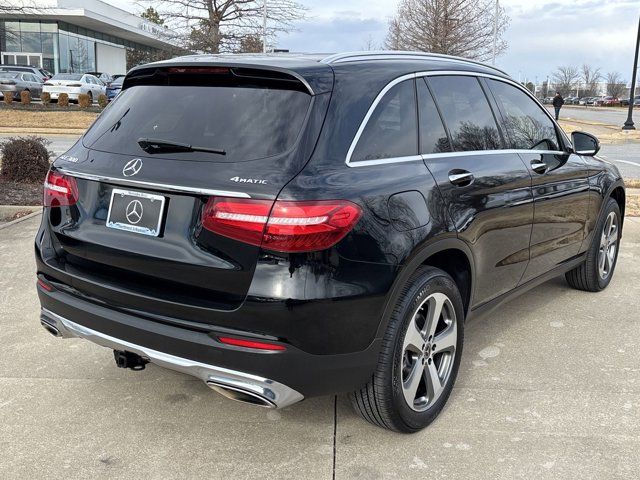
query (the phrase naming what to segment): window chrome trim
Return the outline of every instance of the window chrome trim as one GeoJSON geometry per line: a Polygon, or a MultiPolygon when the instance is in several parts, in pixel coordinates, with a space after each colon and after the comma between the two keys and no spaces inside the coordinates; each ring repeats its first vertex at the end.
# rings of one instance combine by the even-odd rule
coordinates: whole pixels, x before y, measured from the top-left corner
{"type": "Polygon", "coordinates": [[[240,198],[252,198],[249,194],[242,192],[230,191],[192,187],[135,180],[126,179],[78,172],[59,167],[56,169],[62,173],[70,176],[87,180],[103,182],[119,185],[146,188],[182,193],[194,194],[208,196],[220,196],[240,198]]]}
{"type": "Polygon", "coordinates": [[[409,162],[415,161],[455,157],[461,157],[483,155],[518,154],[530,154],[539,155],[543,154],[554,155],[568,155],[569,152],[546,150],[507,149],[501,149],[497,150],[489,150],[467,151],[447,152],[426,154],[411,156],[366,160],[354,162],[347,166],[354,168],[365,166],[379,165],[396,163],[409,162]]]}
{"type": "MultiPolygon", "coordinates": [[[[373,114],[377,106],[388,91],[396,85],[406,80],[414,79],[416,76],[415,72],[398,77],[387,84],[378,94],[369,108],[354,137],[349,148],[345,162],[349,166],[354,166],[349,163],[359,140],[370,118],[373,114]]],[[[404,159],[411,159],[402,161],[414,161],[418,155],[414,155],[409,157],[395,157],[395,161],[390,163],[397,163],[399,158],[404,159]]],[[[369,162],[375,160],[363,160],[365,161],[355,163],[369,162]]],[[[380,159],[383,160],[394,160],[392,157],[388,159],[380,159]]]]}
{"type": "MultiPolygon", "coordinates": [[[[511,79],[495,75],[480,72],[448,70],[410,73],[403,75],[389,82],[378,94],[370,106],[355,135],[350,145],[345,161],[347,167],[355,167],[406,162],[453,156],[481,155],[505,153],[525,153],[565,155],[569,152],[548,150],[506,149],[435,153],[408,156],[358,161],[351,162],[351,158],[359,140],[371,116],[386,93],[394,86],[406,80],[434,76],[445,76],[449,75],[481,77],[502,81],[521,90],[537,103],[556,127],[557,123],[548,110],[523,86],[511,79]]],[[[565,136],[565,140],[570,147],[572,145],[565,136]]],[[[561,128],[560,132],[564,133],[561,128]]]]}

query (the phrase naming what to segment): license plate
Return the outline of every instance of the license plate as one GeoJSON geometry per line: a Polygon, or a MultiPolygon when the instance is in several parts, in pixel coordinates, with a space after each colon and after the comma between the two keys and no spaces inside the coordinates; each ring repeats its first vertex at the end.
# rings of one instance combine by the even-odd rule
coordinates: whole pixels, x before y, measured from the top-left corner
{"type": "Polygon", "coordinates": [[[164,196],[140,192],[117,189],[113,189],[106,223],[107,227],[146,235],[155,236],[159,236],[165,200],[164,196]]]}

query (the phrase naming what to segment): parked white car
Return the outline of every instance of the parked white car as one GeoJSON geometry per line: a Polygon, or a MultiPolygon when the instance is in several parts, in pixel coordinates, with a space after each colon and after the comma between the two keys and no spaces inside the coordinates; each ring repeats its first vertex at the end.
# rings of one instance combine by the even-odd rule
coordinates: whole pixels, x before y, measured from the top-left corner
{"type": "Polygon", "coordinates": [[[106,87],[99,79],[92,75],[88,74],[65,73],[61,73],[55,75],[44,84],[43,91],[49,93],[52,100],[57,100],[61,93],[66,93],[71,101],[77,102],[79,94],[86,94],[90,95],[92,103],[97,100],[99,94],[106,94],[106,87]]]}

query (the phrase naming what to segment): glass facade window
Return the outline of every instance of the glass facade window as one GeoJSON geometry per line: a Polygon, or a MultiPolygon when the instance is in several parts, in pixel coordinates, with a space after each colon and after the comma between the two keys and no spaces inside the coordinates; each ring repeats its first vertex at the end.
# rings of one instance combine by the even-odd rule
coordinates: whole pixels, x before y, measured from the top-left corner
{"type": "MultiPolygon", "coordinates": [[[[130,52],[145,52],[161,54],[161,50],[150,47],[64,22],[46,21],[9,21],[0,19],[0,49],[3,53],[2,58],[2,63],[10,63],[31,64],[42,67],[54,73],[81,73],[97,70],[96,55],[96,44],[100,43],[108,45],[124,47],[130,52]]],[[[123,72],[108,72],[112,73],[125,73],[123,72]]]]}

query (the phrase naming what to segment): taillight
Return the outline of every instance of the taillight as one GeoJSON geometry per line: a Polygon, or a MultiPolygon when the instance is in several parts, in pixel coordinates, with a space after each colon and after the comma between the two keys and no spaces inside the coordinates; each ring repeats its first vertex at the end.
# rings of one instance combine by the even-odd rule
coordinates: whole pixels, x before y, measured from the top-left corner
{"type": "Polygon", "coordinates": [[[283,351],[287,348],[285,346],[278,344],[250,340],[246,340],[238,338],[230,337],[218,337],[219,341],[225,344],[235,346],[260,350],[277,351],[283,351]]]}
{"type": "Polygon", "coordinates": [[[360,207],[351,202],[343,200],[289,201],[249,200],[229,198],[211,197],[207,203],[202,213],[202,223],[205,228],[215,233],[270,250],[291,253],[323,250],[332,246],[341,240],[356,224],[362,213],[360,207]]]}
{"type": "Polygon", "coordinates": [[[78,199],[78,188],[75,178],[63,175],[50,170],[44,184],[44,206],[50,207],[67,206],[74,205],[78,199]]]}

